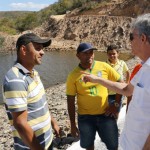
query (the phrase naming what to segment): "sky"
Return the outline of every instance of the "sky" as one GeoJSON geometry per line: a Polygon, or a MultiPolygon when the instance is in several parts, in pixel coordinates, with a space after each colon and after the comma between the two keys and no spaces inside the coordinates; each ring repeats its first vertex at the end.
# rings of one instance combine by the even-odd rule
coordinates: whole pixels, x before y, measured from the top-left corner
{"type": "Polygon", "coordinates": [[[0,5],[0,11],[38,11],[56,2],[58,2],[58,0],[1,0],[0,5]]]}

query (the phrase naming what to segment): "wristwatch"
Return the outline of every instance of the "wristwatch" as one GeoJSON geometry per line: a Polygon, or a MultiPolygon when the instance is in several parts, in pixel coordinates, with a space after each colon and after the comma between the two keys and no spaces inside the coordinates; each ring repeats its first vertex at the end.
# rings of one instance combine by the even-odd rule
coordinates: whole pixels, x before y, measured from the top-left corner
{"type": "Polygon", "coordinates": [[[114,102],[114,105],[115,107],[119,107],[120,105],[118,102],[114,102]]]}

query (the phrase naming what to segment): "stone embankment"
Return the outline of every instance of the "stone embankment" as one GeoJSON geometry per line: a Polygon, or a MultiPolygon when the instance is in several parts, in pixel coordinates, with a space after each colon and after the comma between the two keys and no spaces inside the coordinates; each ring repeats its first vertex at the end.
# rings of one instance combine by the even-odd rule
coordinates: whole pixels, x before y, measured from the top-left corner
{"type": "MultiPolygon", "coordinates": [[[[69,117],[68,116],[66,99],[65,88],[65,84],[58,84],[60,85],[56,85],[47,89],[46,90],[47,99],[50,111],[53,116],[58,122],[60,126],[65,133],[64,137],[65,136],[69,133],[70,133],[69,117]]],[[[13,150],[13,141],[9,124],[4,107],[2,106],[0,106],[0,122],[1,120],[0,129],[0,150],[13,150]]],[[[140,62],[140,60],[136,57],[132,59],[128,61],[127,60],[127,65],[128,65],[130,70],[132,70],[135,65],[136,64],[140,62]]],[[[62,149],[66,150],[65,149],[69,146],[68,145],[64,145],[62,149]]],[[[56,148],[56,150],[58,149],[60,148],[56,148]]]]}

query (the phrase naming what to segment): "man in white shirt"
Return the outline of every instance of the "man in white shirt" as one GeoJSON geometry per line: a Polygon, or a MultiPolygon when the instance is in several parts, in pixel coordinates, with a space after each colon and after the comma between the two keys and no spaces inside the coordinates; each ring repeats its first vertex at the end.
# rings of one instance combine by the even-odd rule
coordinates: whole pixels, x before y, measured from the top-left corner
{"type": "Polygon", "coordinates": [[[86,82],[90,82],[99,83],[116,92],[127,96],[133,95],[132,98],[131,102],[129,106],[127,114],[123,132],[122,131],[120,142],[121,148],[124,150],[150,150],[150,116],[149,118],[150,110],[150,13],[139,16],[133,23],[132,26],[132,33],[130,33],[130,38],[132,51],[136,56],[140,57],[144,64],[143,64],[141,69],[140,70],[134,77],[129,84],[125,83],[120,83],[114,82],[107,80],[101,78],[87,73],[83,73],[86,75],[82,78],[86,82]]]}

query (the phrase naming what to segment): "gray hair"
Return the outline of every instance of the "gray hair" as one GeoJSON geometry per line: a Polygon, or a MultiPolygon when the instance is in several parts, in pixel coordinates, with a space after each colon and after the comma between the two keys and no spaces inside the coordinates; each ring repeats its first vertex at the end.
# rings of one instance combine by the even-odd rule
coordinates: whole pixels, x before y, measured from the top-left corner
{"type": "Polygon", "coordinates": [[[131,29],[137,29],[139,33],[139,35],[145,34],[148,38],[150,43],[150,13],[146,13],[148,14],[144,14],[137,17],[137,20],[136,18],[134,22],[133,22],[131,27],[133,28],[131,29]]]}

